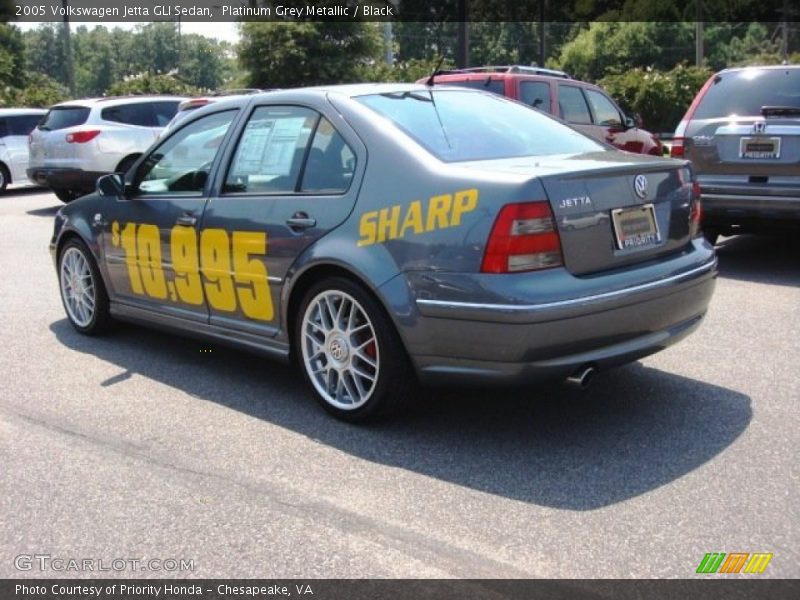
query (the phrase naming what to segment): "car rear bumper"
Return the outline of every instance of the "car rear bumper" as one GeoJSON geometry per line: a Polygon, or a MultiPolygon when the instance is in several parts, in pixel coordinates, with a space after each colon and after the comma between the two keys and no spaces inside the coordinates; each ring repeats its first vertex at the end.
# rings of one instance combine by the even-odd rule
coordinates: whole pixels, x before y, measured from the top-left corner
{"type": "Polygon", "coordinates": [[[701,179],[701,196],[703,204],[704,222],[710,225],[721,224],[743,224],[754,221],[789,222],[800,223],[800,187],[790,186],[775,186],[777,187],[722,185],[711,183],[704,184],[701,179]]]}
{"type": "Polygon", "coordinates": [[[34,167],[27,169],[28,179],[35,184],[55,189],[77,190],[90,192],[95,189],[97,179],[107,173],[103,172],[87,171],[71,168],[49,167],[34,167]]]}
{"type": "MultiPolygon", "coordinates": [[[[715,285],[717,263],[712,250],[697,240],[696,246],[707,259],[698,264],[682,259],[683,268],[668,275],[641,281],[641,275],[652,267],[643,267],[639,282],[603,291],[530,304],[511,297],[507,304],[432,300],[417,295],[416,304],[421,317],[412,331],[402,332],[421,380],[427,383],[513,384],[552,379],[563,379],[588,366],[603,369],[633,361],[663,349],[681,340],[698,327],[707,310],[715,285]]],[[[623,274],[604,277],[606,288],[612,282],[619,283],[623,274]]]]}

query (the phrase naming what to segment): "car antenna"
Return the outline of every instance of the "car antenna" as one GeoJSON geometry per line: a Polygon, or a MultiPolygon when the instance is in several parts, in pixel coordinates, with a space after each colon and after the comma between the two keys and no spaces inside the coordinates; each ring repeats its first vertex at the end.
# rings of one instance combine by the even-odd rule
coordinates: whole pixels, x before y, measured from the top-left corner
{"type": "Polygon", "coordinates": [[[426,81],[425,85],[428,87],[433,87],[434,83],[434,77],[438,74],[445,57],[442,54],[436,66],[430,76],[426,81]]]}

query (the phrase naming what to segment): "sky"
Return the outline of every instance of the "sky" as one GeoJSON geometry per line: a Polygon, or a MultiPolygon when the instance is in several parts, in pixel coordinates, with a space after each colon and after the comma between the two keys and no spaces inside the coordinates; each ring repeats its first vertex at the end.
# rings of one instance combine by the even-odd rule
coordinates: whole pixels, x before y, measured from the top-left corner
{"type": "MultiPolygon", "coordinates": [[[[239,40],[239,36],[236,22],[217,22],[213,23],[193,22],[187,22],[185,21],[181,23],[181,30],[183,34],[197,34],[223,41],[236,42],[239,40]]],[[[133,30],[135,26],[148,24],[150,22],[105,22],[101,24],[109,29],[117,27],[124,29],[133,30]]],[[[42,23],[34,22],[14,22],[13,25],[25,31],[38,27],[42,23]]],[[[95,22],[82,22],[70,20],[70,24],[73,29],[82,26],[92,29],[100,24],[95,22]]]]}

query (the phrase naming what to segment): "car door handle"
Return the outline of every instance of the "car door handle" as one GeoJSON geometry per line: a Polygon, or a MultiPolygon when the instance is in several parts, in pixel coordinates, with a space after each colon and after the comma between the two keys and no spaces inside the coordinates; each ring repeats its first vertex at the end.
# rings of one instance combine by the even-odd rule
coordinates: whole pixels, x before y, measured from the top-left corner
{"type": "Polygon", "coordinates": [[[301,229],[299,230],[310,228],[316,226],[316,220],[309,217],[306,213],[300,212],[295,214],[285,222],[292,229],[301,229]]]}
{"type": "Polygon", "coordinates": [[[197,222],[197,218],[192,214],[187,212],[182,215],[178,217],[176,222],[178,225],[189,226],[194,226],[197,222]]]}

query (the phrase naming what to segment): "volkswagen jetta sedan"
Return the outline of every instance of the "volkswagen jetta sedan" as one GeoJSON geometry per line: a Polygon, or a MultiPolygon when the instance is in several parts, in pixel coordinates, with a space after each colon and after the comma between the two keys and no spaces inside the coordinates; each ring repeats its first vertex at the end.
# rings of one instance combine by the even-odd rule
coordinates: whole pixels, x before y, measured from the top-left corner
{"type": "Polygon", "coordinates": [[[593,373],[649,355],[682,339],[702,323],[718,272],[713,248],[702,238],[697,190],[689,162],[623,153],[595,141],[544,114],[486,91],[407,84],[367,84],[278,91],[219,102],[198,110],[147,151],[125,176],[114,174],[99,179],[96,192],[59,210],[51,245],[67,318],[80,333],[99,334],[115,320],[131,321],[296,361],[321,405],[338,418],[355,421],[394,411],[415,398],[418,383],[510,384],[562,378],[582,386],[593,373]]]}

